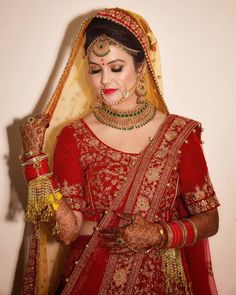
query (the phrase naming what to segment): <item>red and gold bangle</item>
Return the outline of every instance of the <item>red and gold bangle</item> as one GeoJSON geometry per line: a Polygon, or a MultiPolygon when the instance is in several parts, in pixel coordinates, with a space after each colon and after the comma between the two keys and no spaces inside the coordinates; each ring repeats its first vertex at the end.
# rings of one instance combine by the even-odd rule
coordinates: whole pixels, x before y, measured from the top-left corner
{"type": "Polygon", "coordinates": [[[28,182],[33,179],[46,174],[50,172],[49,166],[48,163],[48,159],[47,155],[43,154],[32,158],[21,164],[24,169],[24,174],[27,182],[28,182]]]}
{"type": "Polygon", "coordinates": [[[184,222],[183,222],[179,220],[172,220],[168,223],[162,222],[159,223],[162,227],[164,231],[166,237],[166,241],[165,245],[163,244],[160,245],[160,247],[165,248],[179,248],[185,246],[188,241],[188,230],[185,226],[184,222]]]}
{"type": "Polygon", "coordinates": [[[182,243],[184,239],[184,234],[180,225],[178,221],[177,220],[173,220],[169,222],[168,223],[168,224],[171,229],[173,233],[173,238],[172,242],[169,247],[171,248],[175,248],[179,247],[182,243]]]}
{"type": "Polygon", "coordinates": [[[186,242],[186,246],[190,246],[196,243],[198,235],[198,231],[196,226],[192,220],[188,218],[184,218],[183,220],[182,218],[182,222],[185,226],[188,234],[186,242]]]}
{"type": "Polygon", "coordinates": [[[23,161],[22,166],[26,166],[25,165],[34,163],[34,162],[48,157],[45,153],[41,152],[43,153],[40,153],[36,155],[32,154],[33,155],[26,157],[28,156],[21,156],[21,160],[23,161]]]}
{"type": "Polygon", "coordinates": [[[26,181],[29,183],[31,180],[42,177],[47,177],[50,181],[54,190],[57,189],[57,184],[53,176],[53,173],[50,172],[50,170],[48,162],[48,156],[43,153],[36,156],[34,156],[30,158],[25,162],[21,164],[24,169],[24,173],[26,181]]]}

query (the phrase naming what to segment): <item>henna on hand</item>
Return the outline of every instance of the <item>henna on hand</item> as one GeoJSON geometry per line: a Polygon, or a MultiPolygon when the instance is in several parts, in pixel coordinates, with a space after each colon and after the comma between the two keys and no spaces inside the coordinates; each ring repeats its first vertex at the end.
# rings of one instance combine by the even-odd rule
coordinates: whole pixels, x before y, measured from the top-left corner
{"type": "Polygon", "coordinates": [[[46,130],[49,126],[50,119],[50,115],[46,114],[40,114],[35,117],[29,117],[27,120],[20,128],[23,144],[24,154],[31,152],[35,155],[39,154],[42,151],[44,140],[46,130]]]}
{"type": "Polygon", "coordinates": [[[158,224],[151,223],[141,216],[137,214],[133,216],[132,223],[129,225],[121,227],[117,227],[106,229],[100,230],[100,233],[108,243],[104,244],[109,248],[113,249],[115,253],[119,254],[126,253],[132,251],[137,251],[135,252],[143,251],[147,250],[155,246],[158,246],[161,242],[162,238],[160,234],[160,228],[158,224]],[[119,238],[125,242],[119,244],[119,238]]]}
{"type": "MultiPolygon", "coordinates": [[[[73,212],[73,211],[69,206],[64,199],[62,199],[59,205],[58,209],[55,213],[53,225],[55,227],[56,225],[56,230],[54,234],[55,237],[57,241],[62,243],[66,245],[68,245],[76,239],[79,235],[80,230],[82,223],[82,213],[78,212],[73,212]]],[[[51,225],[51,230],[54,230],[51,225]]]]}

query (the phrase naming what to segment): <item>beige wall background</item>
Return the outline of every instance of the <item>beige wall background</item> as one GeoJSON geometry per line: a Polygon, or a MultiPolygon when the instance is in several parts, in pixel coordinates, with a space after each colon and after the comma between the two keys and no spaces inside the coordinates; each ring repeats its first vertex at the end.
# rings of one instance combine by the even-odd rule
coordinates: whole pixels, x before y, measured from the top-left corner
{"type": "Polygon", "coordinates": [[[158,39],[161,51],[165,98],[171,112],[190,117],[202,122],[205,129],[203,134],[204,148],[212,180],[221,203],[220,214],[220,229],[218,234],[210,239],[216,280],[220,295],[236,295],[235,267],[236,263],[235,249],[236,245],[236,172],[236,134],[235,129],[236,97],[234,88],[236,84],[235,74],[236,64],[236,0],[179,0],[152,0],[140,1],[128,0],[124,1],[106,0],[97,1],[59,0],[0,0],[0,31],[1,35],[0,58],[0,95],[1,111],[0,180],[0,255],[1,259],[0,276],[0,295],[13,294],[20,294],[20,283],[24,250],[22,242],[25,227],[23,219],[26,191],[18,159],[21,147],[18,129],[23,119],[33,112],[37,112],[49,97],[63,67],[73,38],[78,28],[82,16],[93,9],[117,6],[132,10],[144,16],[150,24],[158,39]]]}

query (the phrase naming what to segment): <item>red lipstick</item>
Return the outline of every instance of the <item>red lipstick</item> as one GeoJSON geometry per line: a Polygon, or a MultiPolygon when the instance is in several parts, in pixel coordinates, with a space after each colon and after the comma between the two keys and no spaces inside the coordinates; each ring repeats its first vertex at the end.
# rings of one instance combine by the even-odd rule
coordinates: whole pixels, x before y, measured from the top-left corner
{"type": "Polygon", "coordinates": [[[103,89],[103,93],[106,94],[112,94],[116,91],[118,90],[116,89],[111,88],[109,89],[103,89]]]}

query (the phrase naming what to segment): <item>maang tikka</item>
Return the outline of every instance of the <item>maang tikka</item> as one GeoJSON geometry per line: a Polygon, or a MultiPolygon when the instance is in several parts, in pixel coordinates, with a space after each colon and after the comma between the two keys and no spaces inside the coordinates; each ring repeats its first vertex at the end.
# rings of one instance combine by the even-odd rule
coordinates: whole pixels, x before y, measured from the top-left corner
{"type": "Polygon", "coordinates": [[[103,57],[109,54],[110,53],[110,49],[109,46],[112,45],[113,45],[127,52],[128,54],[133,55],[137,55],[140,51],[125,46],[114,39],[104,34],[102,34],[96,38],[89,46],[87,50],[87,55],[89,55],[91,51],[92,52],[93,52],[95,56],[99,57],[103,57]]]}

